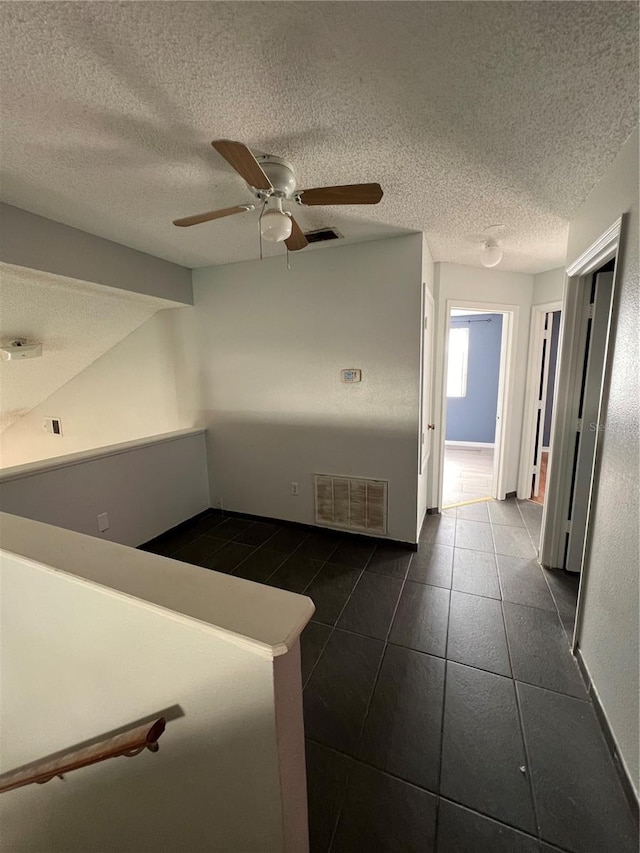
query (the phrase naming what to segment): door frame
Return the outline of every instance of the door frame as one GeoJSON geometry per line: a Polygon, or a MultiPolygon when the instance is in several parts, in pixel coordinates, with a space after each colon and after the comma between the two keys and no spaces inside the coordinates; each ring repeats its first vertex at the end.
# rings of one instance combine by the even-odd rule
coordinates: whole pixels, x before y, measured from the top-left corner
{"type": "MultiPolygon", "coordinates": [[[[575,434],[575,425],[571,419],[576,389],[581,380],[582,358],[580,329],[584,288],[591,285],[591,274],[611,259],[619,257],[620,238],[624,217],[621,216],[581,255],[566,267],[567,278],[565,282],[564,300],[556,375],[552,429],[553,458],[549,460],[545,498],[543,510],[539,560],[544,567],[563,568],[565,540],[571,485],[571,473],[573,458],[572,440],[575,434]]],[[[584,555],[587,551],[593,508],[596,479],[594,475],[588,501],[584,555]]],[[[611,343],[612,320],[610,320],[605,349],[604,386],[610,377],[612,352],[611,343]]],[[[615,316],[617,289],[616,284],[618,264],[616,259],[614,272],[611,317],[615,316]]],[[[595,447],[594,471],[597,466],[601,440],[599,434],[595,447]]],[[[575,638],[578,629],[581,594],[584,585],[580,582],[575,638]]],[[[600,423],[603,401],[601,396],[598,417],[600,423]]]]}
{"type": "MultiPolygon", "coordinates": [[[[525,389],[525,402],[522,440],[517,493],[518,499],[528,499],[531,494],[531,461],[534,455],[537,402],[537,391],[539,384],[542,356],[545,315],[550,312],[561,311],[561,316],[556,365],[558,365],[562,344],[563,332],[564,302],[560,300],[531,306],[530,332],[525,389]]],[[[555,416],[558,381],[556,368],[552,409],[551,436],[553,436],[553,420],[555,416]]],[[[550,464],[553,442],[551,440],[548,464],[550,464]]]]}
{"type": "Polygon", "coordinates": [[[444,324],[437,345],[442,354],[441,395],[436,404],[439,408],[434,419],[440,426],[439,443],[439,464],[434,472],[434,487],[432,492],[437,498],[436,508],[442,509],[447,405],[447,389],[448,343],[452,309],[468,309],[490,313],[498,313],[503,314],[497,410],[496,416],[499,421],[494,449],[494,463],[493,496],[500,500],[505,500],[506,493],[507,464],[513,415],[513,403],[516,367],[516,350],[515,343],[517,339],[519,315],[519,305],[462,299],[447,299],[445,307],[444,324]]]}

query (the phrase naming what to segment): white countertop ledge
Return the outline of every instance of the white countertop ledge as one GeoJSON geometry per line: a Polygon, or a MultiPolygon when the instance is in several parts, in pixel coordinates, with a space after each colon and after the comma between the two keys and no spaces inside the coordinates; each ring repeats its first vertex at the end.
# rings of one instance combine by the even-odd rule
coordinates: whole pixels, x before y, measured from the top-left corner
{"type": "Polygon", "coordinates": [[[12,466],[0,469],[0,483],[44,473],[48,471],[71,466],[93,460],[128,452],[140,448],[182,439],[187,437],[206,433],[204,428],[192,427],[135,439],[128,441],[42,459],[20,465],[12,466]]]}
{"type": "Polygon", "coordinates": [[[170,617],[197,623],[203,630],[212,631],[235,645],[247,647],[264,657],[273,658],[290,650],[316,609],[308,597],[253,582],[72,531],[6,513],[0,513],[0,563],[4,553],[16,555],[47,571],[64,573],[74,582],[98,585],[110,594],[135,600],[141,607],[160,608],[170,617]]]}

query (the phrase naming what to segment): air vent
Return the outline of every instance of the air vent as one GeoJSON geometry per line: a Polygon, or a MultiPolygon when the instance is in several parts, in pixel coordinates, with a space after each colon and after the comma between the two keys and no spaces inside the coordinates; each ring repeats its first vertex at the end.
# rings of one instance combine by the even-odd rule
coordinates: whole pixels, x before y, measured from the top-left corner
{"type": "Polygon", "coordinates": [[[343,239],[343,235],[334,229],[330,228],[317,229],[319,230],[305,232],[305,237],[309,243],[314,243],[339,239],[343,239]]]}
{"type": "Polygon", "coordinates": [[[368,480],[356,478],[338,477],[327,475],[315,475],[315,522],[320,525],[335,527],[373,534],[387,535],[387,504],[388,482],[379,480],[368,480]]]}

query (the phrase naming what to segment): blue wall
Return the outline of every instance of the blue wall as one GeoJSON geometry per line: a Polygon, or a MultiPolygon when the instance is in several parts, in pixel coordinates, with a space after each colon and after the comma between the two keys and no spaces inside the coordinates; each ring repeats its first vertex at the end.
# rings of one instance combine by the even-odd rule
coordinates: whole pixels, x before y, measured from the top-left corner
{"type": "Polygon", "coordinates": [[[468,327],[470,331],[466,397],[462,398],[448,397],[447,404],[446,440],[493,443],[495,436],[502,327],[502,314],[475,315],[456,316],[451,318],[451,328],[468,327]]]}
{"type": "Polygon", "coordinates": [[[552,325],[550,347],[550,359],[546,406],[545,409],[545,418],[543,434],[543,447],[549,447],[551,426],[553,398],[553,394],[555,383],[561,312],[557,311],[552,313],[552,325]]]}

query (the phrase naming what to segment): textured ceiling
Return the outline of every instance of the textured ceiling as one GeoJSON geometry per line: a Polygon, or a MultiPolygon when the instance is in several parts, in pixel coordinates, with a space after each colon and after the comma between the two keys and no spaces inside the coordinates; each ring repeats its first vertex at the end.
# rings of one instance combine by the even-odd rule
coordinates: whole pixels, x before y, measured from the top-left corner
{"type": "Polygon", "coordinates": [[[435,259],[477,265],[483,227],[504,223],[502,269],[535,272],[559,266],[564,259],[568,221],[612,161],[637,121],[638,9],[636,2],[312,2],[0,3],[0,42],[2,194],[7,202],[190,267],[248,259],[258,255],[256,212],[183,230],[170,225],[173,218],[250,200],[243,183],[210,147],[211,138],[228,137],[291,160],[302,187],[379,180],[386,195],[378,207],[318,208],[299,211],[303,228],[333,225],[349,239],[367,239],[408,230],[425,230],[435,259]]]}
{"type": "Polygon", "coordinates": [[[6,343],[18,337],[43,344],[43,355],[36,359],[0,362],[0,430],[4,429],[41,402],[161,309],[178,305],[163,299],[121,291],[95,284],[74,280],[0,263],[0,342],[6,343]]]}

